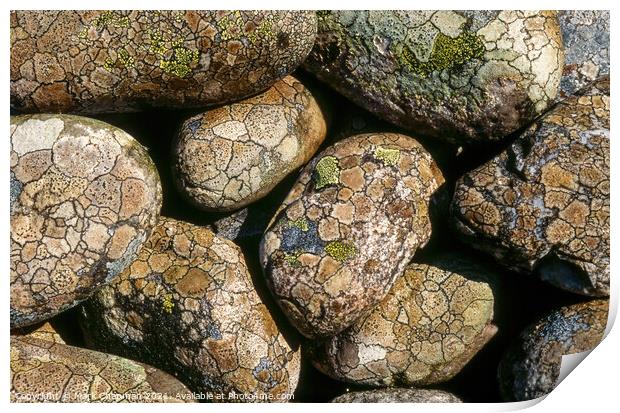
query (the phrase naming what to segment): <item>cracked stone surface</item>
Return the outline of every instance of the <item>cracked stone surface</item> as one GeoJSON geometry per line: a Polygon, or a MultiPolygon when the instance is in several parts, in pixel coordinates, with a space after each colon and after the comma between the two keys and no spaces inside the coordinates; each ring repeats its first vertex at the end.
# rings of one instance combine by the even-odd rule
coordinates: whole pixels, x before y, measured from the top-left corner
{"type": "Polygon", "coordinates": [[[452,394],[441,390],[402,388],[387,388],[383,389],[350,392],[346,393],[333,399],[331,403],[459,403],[463,402],[459,398],[452,394]]]}
{"type": "Polygon", "coordinates": [[[354,102],[390,122],[418,133],[452,141],[468,142],[500,138],[516,130],[544,111],[557,95],[564,59],[562,43],[556,12],[547,11],[322,11],[318,13],[318,32],[316,44],[303,66],[354,102]]]}
{"type": "Polygon", "coordinates": [[[111,280],[133,261],[144,240],[148,237],[158,217],[161,206],[161,188],[158,174],[144,147],[122,130],[102,122],[72,115],[25,115],[11,117],[10,134],[10,191],[11,203],[10,214],[11,234],[10,277],[11,327],[21,327],[49,318],[75,305],[89,296],[95,289],[111,280]]]}
{"type": "Polygon", "coordinates": [[[552,312],[524,330],[516,341],[506,353],[500,364],[498,373],[502,395],[506,401],[522,401],[541,397],[551,392],[555,387],[560,374],[562,355],[573,354],[591,350],[598,345],[603,338],[607,322],[609,301],[605,300],[595,300],[564,307],[552,312]]]}
{"type": "Polygon", "coordinates": [[[49,341],[60,344],[66,344],[60,335],[52,325],[48,322],[45,322],[39,325],[29,326],[24,328],[11,330],[11,336],[26,336],[46,341],[49,341]]]}
{"type": "Polygon", "coordinates": [[[492,283],[498,276],[465,256],[451,253],[441,255],[428,264],[409,264],[403,276],[398,279],[386,297],[368,313],[359,318],[353,325],[337,335],[328,339],[311,343],[308,348],[312,361],[316,368],[333,378],[347,382],[376,387],[426,385],[447,381],[460,371],[479,350],[493,337],[497,329],[493,324],[494,294],[492,283]]]}
{"type": "Polygon", "coordinates": [[[98,291],[83,307],[81,321],[87,340],[97,349],[135,358],[175,374],[194,391],[208,393],[223,395],[225,402],[230,392],[246,394],[275,396],[293,392],[296,388],[300,369],[300,355],[298,349],[292,349],[278,329],[267,308],[261,301],[254,287],[241,250],[231,242],[216,236],[206,228],[162,217],[135,261],[114,282],[98,291]]]}
{"type": "Polygon", "coordinates": [[[229,211],[239,209],[265,196],[286,176],[307,162],[314,154],[326,136],[326,123],[320,108],[310,92],[297,80],[291,76],[287,76],[264,93],[245,100],[205,112],[189,119],[183,123],[174,149],[175,161],[173,166],[178,190],[199,208],[214,211],[229,211]]]}
{"type": "Polygon", "coordinates": [[[428,210],[429,198],[444,181],[441,173],[427,151],[414,139],[403,135],[387,133],[357,135],[343,140],[325,149],[306,166],[261,240],[260,251],[261,264],[274,297],[295,327],[307,337],[331,336],[343,330],[380,301],[403,271],[417,249],[427,243],[431,232],[428,210]]]}
{"type": "Polygon", "coordinates": [[[609,29],[609,10],[563,10],[558,12],[558,17],[560,24],[565,51],[565,62],[563,75],[560,84],[560,94],[564,97],[570,96],[598,78],[609,74],[609,50],[610,46],[609,29]]]}
{"type": "Polygon", "coordinates": [[[183,384],[173,377],[152,367],[130,360],[111,355],[32,337],[10,337],[11,402],[137,402],[192,402],[191,393],[183,384]],[[160,397],[150,397],[152,393],[160,393],[160,397]]]}
{"type": "Polygon", "coordinates": [[[132,111],[147,107],[200,107],[238,100],[266,89],[292,71],[305,59],[312,47],[316,34],[316,17],[314,11],[12,11],[11,16],[11,54],[10,58],[11,104],[15,110],[30,112],[63,112],[70,111],[87,113],[132,111]]]}
{"type": "Polygon", "coordinates": [[[522,272],[534,272],[542,279],[560,288],[584,295],[605,296],[609,294],[609,187],[610,183],[609,78],[605,77],[580,95],[563,101],[527,130],[505,151],[492,160],[460,178],[456,187],[452,208],[457,228],[471,245],[491,254],[502,264],[522,272]]]}

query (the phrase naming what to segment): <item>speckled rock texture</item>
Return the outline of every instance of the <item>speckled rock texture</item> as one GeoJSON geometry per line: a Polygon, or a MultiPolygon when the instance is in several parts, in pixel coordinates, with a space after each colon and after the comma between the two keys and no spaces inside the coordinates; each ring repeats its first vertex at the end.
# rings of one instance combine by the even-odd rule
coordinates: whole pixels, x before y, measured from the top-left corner
{"type": "Polygon", "coordinates": [[[188,402],[192,402],[191,394],[183,384],[173,377],[152,367],[130,360],[111,355],[27,336],[10,338],[10,350],[11,389],[10,398],[11,402],[188,402]]]}
{"type": "Polygon", "coordinates": [[[498,330],[492,323],[494,311],[494,294],[490,284],[498,277],[481,265],[461,255],[444,253],[429,264],[409,264],[403,276],[398,279],[386,297],[372,311],[358,319],[353,325],[339,334],[326,340],[313,343],[309,348],[313,364],[321,371],[338,380],[375,387],[425,385],[446,381],[458,373],[498,330]]]}
{"type": "Polygon", "coordinates": [[[340,141],[321,152],[306,166],[264,235],[260,247],[260,260],[269,285],[275,298],[294,326],[307,337],[333,336],[346,328],[383,298],[418,248],[426,244],[431,232],[428,210],[429,199],[444,179],[429,153],[413,138],[397,134],[383,133],[357,135],[340,141]]]}
{"type": "Polygon", "coordinates": [[[96,288],[112,279],[132,262],[144,240],[148,237],[158,217],[161,205],[161,188],[157,172],[145,149],[127,133],[106,123],[86,118],[68,115],[27,115],[11,117],[10,134],[10,198],[11,248],[10,265],[11,305],[11,327],[20,327],[49,318],[87,298],[96,288]]]}
{"type": "Polygon", "coordinates": [[[214,401],[227,401],[230,392],[257,397],[276,396],[295,391],[300,367],[300,351],[292,349],[279,331],[267,308],[261,301],[253,285],[240,249],[230,241],[217,237],[208,229],[162,217],[148,241],[133,264],[112,283],[99,291],[82,308],[82,322],[87,339],[96,349],[134,358],[175,374],[194,391],[212,393],[214,401]]]}
{"type": "Polygon", "coordinates": [[[564,60],[560,30],[555,12],[510,11],[318,11],[318,33],[315,45],[304,67],[357,104],[391,122],[420,134],[425,134],[451,141],[468,142],[501,138],[523,126],[546,109],[557,93],[564,60]]]}
{"type": "Polygon", "coordinates": [[[564,70],[560,85],[560,96],[565,97],[570,96],[598,78],[609,74],[610,58],[609,51],[610,47],[609,26],[609,10],[563,10],[558,12],[565,52],[565,63],[564,70]]]}
{"type": "Polygon", "coordinates": [[[578,96],[565,100],[528,129],[505,151],[492,160],[462,177],[457,184],[452,206],[457,228],[471,245],[492,254],[503,264],[519,271],[533,271],[543,279],[561,288],[585,295],[604,296],[609,294],[609,159],[609,78],[604,78],[578,96]]]}
{"type": "Polygon", "coordinates": [[[60,335],[52,325],[48,322],[44,322],[37,325],[30,326],[19,329],[11,330],[11,336],[25,336],[42,340],[49,341],[60,344],[66,344],[60,335]]]}
{"type": "Polygon", "coordinates": [[[290,75],[262,94],[230,105],[205,112],[189,119],[183,123],[174,150],[175,157],[174,170],[178,189],[191,202],[200,208],[213,211],[227,211],[239,209],[265,196],[287,175],[304,164],[314,155],[326,136],[326,123],[320,108],[310,92],[297,80],[290,75]]]}
{"type": "Polygon", "coordinates": [[[10,66],[12,107],[20,111],[35,112],[74,111],[88,113],[131,111],[147,107],[198,107],[231,102],[262,91],[295,69],[308,55],[316,36],[316,17],[314,11],[13,11],[11,15],[11,47],[10,66]]]}
{"type": "Polygon", "coordinates": [[[249,206],[217,220],[210,225],[211,228],[216,235],[233,241],[238,242],[256,237],[261,237],[271,218],[265,210],[261,206],[253,207],[257,204],[249,206]]]}
{"type": "Polygon", "coordinates": [[[552,312],[523,331],[516,343],[508,350],[499,366],[499,378],[502,395],[506,401],[522,401],[541,397],[551,392],[555,387],[560,374],[562,355],[573,354],[591,350],[599,344],[603,337],[607,322],[608,310],[608,300],[595,300],[560,308],[552,312]]]}
{"type": "Polygon", "coordinates": [[[365,391],[349,392],[337,397],[330,402],[334,403],[461,403],[460,399],[452,394],[441,390],[402,388],[388,388],[384,389],[370,390],[365,391]]]}

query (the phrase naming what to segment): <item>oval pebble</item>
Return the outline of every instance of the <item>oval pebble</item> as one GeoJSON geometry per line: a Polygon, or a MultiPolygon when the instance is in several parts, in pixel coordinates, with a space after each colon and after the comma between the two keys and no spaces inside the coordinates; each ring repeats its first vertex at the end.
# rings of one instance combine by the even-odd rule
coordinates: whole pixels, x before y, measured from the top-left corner
{"type": "Polygon", "coordinates": [[[300,82],[291,76],[287,76],[265,92],[257,96],[194,116],[183,123],[174,150],[175,160],[173,167],[179,191],[194,204],[200,208],[211,211],[229,211],[239,209],[265,196],[286,176],[304,164],[314,155],[326,136],[326,123],[322,112],[312,95],[300,82]]]}
{"type": "Polygon", "coordinates": [[[81,322],[88,342],[97,349],[137,359],[175,374],[194,391],[208,394],[211,401],[282,401],[281,396],[293,392],[297,384],[300,368],[300,355],[298,349],[292,349],[278,329],[267,308],[261,301],[254,287],[241,250],[232,242],[216,236],[206,228],[162,217],[151,236],[132,265],[110,284],[97,292],[82,308],[81,322]]]}
{"type": "Polygon", "coordinates": [[[192,395],[184,385],[172,376],[154,368],[128,359],[32,337],[10,337],[11,402],[102,402],[106,403],[115,402],[194,402],[192,395]]]}
{"type": "Polygon", "coordinates": [[[133,111],[148,107],[201,107],[238,100],[266,89],[292,71],[305,59],[312,47],[316,34],[315,11],[114,11],[15,11],[11,12],[11,104],[15,110],[30,112],[46,112],[71,111],[90,113],[133,111]]]}
{"type": "Polygon", "coordinates": [[[580,95],[564,100],[523,133],[510,147],[495,158],[460,178],[457,183],[452,208],[456,225],[465,240],[476,248],[491,253],[501,264],[522,272],[533,272],[545,281],[565,290],[590,296],[605,296],[609,294],[610,163],[609,78],[603,78],[580,95]]]}
{"type": "Polygon", "coordinates": [[[335,336],[323,341],[313,343],[309,348],[313,364],[321,371],[335,379],[357,384],[378,387],[424,385],[447,381],[460,371],[479,350],[493,337],[497,329],[492,323],[494,312],[494,293],[492,286],[497,276],[481,265],[462,255],[454,254],[444,254],[432,260],[430,264],[409,264],[403,276],[398,279],[386,297],[368,313],[359,318],[352,326],[335,336]]]}
{"type": "Polygon", "coordinates": [[[439,390],[424,389],[402,388],[387,388],[383,389],[349,392],[346,393],[333,399],[330,403],[462,403],[461,399],[450,393],[439,390]]]}
{"type": "Polygon", "coordinates": [[[11,118],[10,144],[11,180],[10,188],[11,206],[11,327],[21,327],[49,318],[87,298],[96,288],[108,282],[130,264],[155,224],[159,214],[162,199],[159,176],[144,147],[122,130],[97,120],[68,115],[24,115],[11,118]]]}
{"type": "Polygon", "coordinates": [[[557,95],[564,59],[561,35],[555,11],[516,11],[319,11],[317,41],[303,67],[360,106],[397,125],[421,134],[451,141],[466,142],[498,139],[522,127],[544,111],[557,95]]]}
{"type": "Polygon", "coordinates": [[[559,378],[563,355],[579,353],[591,350],[599,344],[603,337],[607,322],[609,302],[605,300],[593,300],[593,301],[566,306],[554,311],[526,328],[505,354],[499,367],[500,390],[505,401],[523,401],[545,396],[554,389],[559,378]]]}
{"type": "Polygon", "coordinates": [[[428,213],[429,198],[443,182],[443,176],[428,153],[414,138],[397,134],[381,133],[357,135],[340,141],[319,154],[306,166],[264,235],[260,247],[260,260],[272,292],[279,304],[295,327],[308,338],[331,336],[343,330],[383,298],[418,248],[429,240],[431,229],[428,213]]]}

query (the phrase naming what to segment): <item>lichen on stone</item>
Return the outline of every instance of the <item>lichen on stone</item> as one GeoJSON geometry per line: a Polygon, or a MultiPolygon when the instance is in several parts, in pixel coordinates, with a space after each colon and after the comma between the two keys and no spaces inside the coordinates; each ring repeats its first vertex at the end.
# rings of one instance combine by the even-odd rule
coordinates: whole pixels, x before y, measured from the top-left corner
{"type": "Polygon", "coordinates": [[[347,242],[337,241],[332,241],[325,246],[325,250],[327,254],[336,260],[340,262],[344,262],[352,258],[356,255],[357,250],[353,244],[347,242]]]}
{"type": "Polygon", "coordinates": [[[386,165],[393,166],[397,164],[399,160],[400,156],[400,150],[396,149],[378,146],[374,152],[374,157],[382,162],[386,165]]]}
{"type": "Polygon", "coordinates": [[[338,163],[339,163],[337,158],[333,156],[325,156],[318,161],[315,167],[315,189],[321,189],[326,186],[330,185],[334,185],[339,183],[339,177],[340,169],[338,163]]]}

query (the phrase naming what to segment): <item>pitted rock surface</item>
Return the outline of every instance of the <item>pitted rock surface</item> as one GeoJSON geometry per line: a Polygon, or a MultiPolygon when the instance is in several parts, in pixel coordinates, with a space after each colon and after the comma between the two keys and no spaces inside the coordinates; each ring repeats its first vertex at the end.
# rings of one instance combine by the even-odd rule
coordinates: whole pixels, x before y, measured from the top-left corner
{"type": "Polygon", "coordinates": [[[375,387],[425,385],[446,381],[460,371],[469,361],[493,336],[498,329],[492,324],[494,305],[494,293],[491,285],[498,276],[481,265],[461,255],[445,254],[434,259],[431,264],[409,264],[403,276],[398,279],[386,297],[371,311],[357,320],[352,326],[337,335],[322,342],[312,343],[309,348],[313,364],[321,371],[338,380],[375,387]]]}
{"type": "Polygon", "coordinates": [[[145,149],[129,135],[120,129],[99,121],[70,115],[26,115],[11,118],[10,143],[11,181],[10,185],[11,205],[10,219],[11,225],[11,327],[21,327],[49,318],[87,298],[96,288],[112,279],[132,262],[144,240],[148,237],[158,217],[161,205],[161,188],[158,174],[145,149]]]}
{"type": "Polygon", "coordinates": [[[343,330],[380,301],[403,271],[417,249],[427,243],[431,232],[428,210],[429,198],[443,182],[443,177],[428,152],[413,138],[397,134],[383,133],[357,135],[340,141],[319,154],[306,166],[261,240],[260,260],[272,292],[281,307],[298,330],[307,337],[331,336],[343,330]]]}
{"type": "Polygon", "coordinates": [[[130,360],[111,355],[27,336],[25,337],[11,337],[10,350],[11,392],[11,402],[167,402],[192,402],[191,393],[183,384],[173,377],[152,367],[130,360]]]}
{"type": "Polygon", "coordinates": [[[609,10],[563,10],[558,12],[558,17],[560,24],[565,51],[565,61],[564,72],[560,84],[562,97],[570,96],[598,78],[609,74],[609,50],[610,46],[609,29],[609,10]]]}
{"type": "Polygon", "coordinates": [[[86,113],[132,111],[147,107],[195,107],[219,104],[241,99],[264,90],[296,68],[308,55],[316,37],[316,17],[314,11],[12,11],[11,16],[11,106],[20,111],[39,112],[77,111],[86,113]]]}
{"type": "Polygon", "coordinates": [[[351,392],[346,393],[332,400],[331,403],[462,403],[460,399],[452,394],[441,390],[402,388],[388,388],[382,389],[351,392]]]}
{"type": "Polygon", "coordinates": [[[506,353],[499,366],[500,389],[505,401],[522,401],[541,397],[551,392],[555,387],[560,374],[563,355],[578,353],[591,350],[598,345],[603,338],[607,322],[609,301],[605,300],[595,300],[560,308],[552,312],[523,331],[518,339],[506,353]]]}
{"type": "Polygon", "coordinates": [[[162,217],[136,260],[114,282],[98,291],[83,307],[82,314],[83,329],[88,341],[97,349],[141,360],[176,375],[194,391],[212,393],[214,401],[227,401],[230,392],[260,397],[271,394],[276,400],[278,395],[294,392],[297,384],[300,366],[300,352],[292,349],[279,331],[267,308],[261,301],[253,285],[240,249],[229,241],[215,236],[209,229],[162,217]]]}
{"type": "Polygon", "coordinates": [[[565,100],[528,129],[509,148],[494,159],[462,177],[457,184],[452,207],[457,227],[471,245],[494,255],[501,264],[526,272],[533,271],[543,279],[561,288],[585,295],[604,296],[609,294],[609,167],[610,161],[609,144],[609,78],[603,78],[581,95],[565,100]]]}
{"type": "Polygon", "coordinates": [[[265,196],[287,175],[307,162],[314,154],[326,136],[326,123],[320,108],[308,90],[293,77],[288,76],[262,94],[230,105],[217,108],[191,118],[184,122],[174,149],[176,159],[173,167],[178,189],[193,203],[204,210],[230,211],[241,208],[265,196]]]}
{"type": "Polygon", "coordinates": [[[316,43],[304,67],[357,104],[391,122],[420,134],[426,134],[453,141],[471,141],[500,138],[518,129],[543,112],[556,96],[564,61],[561,35],[555,11],[320,11],[318,15],[318,33],[316,43]]]}

